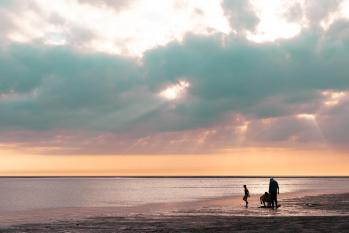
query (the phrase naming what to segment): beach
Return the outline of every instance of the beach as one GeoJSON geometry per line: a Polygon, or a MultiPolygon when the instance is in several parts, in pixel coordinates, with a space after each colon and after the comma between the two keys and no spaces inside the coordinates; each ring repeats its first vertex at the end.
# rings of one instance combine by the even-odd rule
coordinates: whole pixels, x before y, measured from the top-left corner
{"type": "Polygon", "coordinates": [[[349,178],[278,178],[280,189],[279,202],[282,206],[276,210],[261,207],[259,197],[268,187],[268,178],[189,178],[95,178],[91,177],[77,178],[0,178],[0,232],[272,232],[348,232],[349,212],[349,178]],[[244,183],[250,189],[249,207],[245,208],[242,198],[244,183]]]}
{"type": "MultiPolygon", "coordinates": [[[[59,217],[54,218],[54,211],[48,212],[42,211],[42,215],[51,215],[52,219],[42,218],[30,223],[20,224],[3,224],[0,232],[123,232],[127,233],[132,232],[272,232],[348,232],[349,226],[349,192],[340,194],[327,194],[307,196],[292,198],[292,194],[282,201],[282,208],[275,210],[251,207],[250,210],[243,207],[239,208],[231,208],[226,206],[229,202],[232,206],[238,203],[238,198],[219,198],[189,203],[177,203],[157,205],[147,205],[134,208],[88,208],[84,210],[80,209],[65,209],[57,210],[56,214],[61,211],[61,215],[65,212],[65,218],[59,217]],[[295,211],[291,215],[290,211],[295,211]],[[286,214],[283,210],[287,210],[286,214]]],[[[39,218],[41,213],[37,213],[39,218]]]]}

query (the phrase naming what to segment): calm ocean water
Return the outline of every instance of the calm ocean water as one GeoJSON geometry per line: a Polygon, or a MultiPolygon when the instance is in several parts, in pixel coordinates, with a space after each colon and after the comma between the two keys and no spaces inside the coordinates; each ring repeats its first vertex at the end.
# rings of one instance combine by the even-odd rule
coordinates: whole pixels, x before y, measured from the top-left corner
{"type": "MultiPolygon", "coordinates": [[[[190,201],[223,196],[242,196],[242,185],[246,183],[252,194],[260,194],[268,190],[268,178],[0,178],[0,211],[30,210],[40,208],[67,207],[103,207],[132,206],[150,203],[190,201]]],[[[281,193],[312,190],[317,191],[349,192],[349,178],[278,178],[281,193]]]]}

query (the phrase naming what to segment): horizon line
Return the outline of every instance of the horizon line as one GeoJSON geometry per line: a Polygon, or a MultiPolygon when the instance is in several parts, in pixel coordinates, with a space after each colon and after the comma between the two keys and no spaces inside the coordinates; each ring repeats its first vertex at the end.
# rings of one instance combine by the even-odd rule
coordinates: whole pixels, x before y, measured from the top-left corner
{"type": "Polygon", "coordinates": [[[93,176],[90,175],[88,176],[81,175],[73,176],[56,175],[52,176],[1,176],[0,174],[0,179],[3,178],[271,178],[269,177],[278,178],[349,178],[349,175],[339,176],[333,175],[335,176],[328,175],[324,176],[318,175],[306,176],[306,175],[278,176],[225,176],[227,175],[221,176],[190,176],[97,176],[99,175],[93,176]]]}

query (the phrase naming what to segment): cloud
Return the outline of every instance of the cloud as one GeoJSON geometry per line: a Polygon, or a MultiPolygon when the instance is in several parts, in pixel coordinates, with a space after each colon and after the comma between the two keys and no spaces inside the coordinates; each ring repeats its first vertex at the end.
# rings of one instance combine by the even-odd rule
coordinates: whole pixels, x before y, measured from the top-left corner
{"type": "Polygon", "coordinates": [[[54,0],[49,2],[40,0],[35,0],[31,4],[13,3],[10,8],[3,9],[5,17],[4,21],[14,25],[4,32],[4,37],[11,41],[25,43],[38,42],[48,45],[62,45],[67,44],[78,50],[115,54],[136,57],[141,57],[144,51],[163,45],[173,41],[181,41],[187,32],[194,33],[200,35],[207,35],[215,32],[230,33],[230,28],[225,18],[219,1],[212,1],[204,3],[200,1],[160,1],[149,3],[149,1],[103,1],[97,2],[76,1],[54,0]]]}
{"type": "MultiPolygon", "coordinates": [[[[272,40],[255,43],[247,34],[259,35],[264,20],[251,5],[240,1],[226,1],[221,4],[201,5],[197,2],[179,1],[171,5],[172,13],[182,15],[184,21],[189,20],[190,24],[183,23],[169,34],[161,29],[161,23],[168,25],[170,18],[164,17],[164,22],[155,23],[161,16],[159,11],[148,23],[155,31],[160,30],[161,38],[144,44],[142,32],[138,37],[131,33],[135,40],[123,41],[118,37],[106,37],[108,30],[102,29],[103,35],[82,24],[80,20],[61,9],[55,10],[53,6],[66,3],[53,2],[51,6],[38,1],[34,8],[23,4],[19,10],[28,10],[25,19],[7,17],[0,25],[7,30],[2,36],[8,40],[0,48],[0,142],[17,147],[41,148],[44,153],[199,153],[233,147],[262,146],[283,146],[288,147],[329,145],[338,148],[345,148],[349,131],[345,127],[348,114],[347,104],[349,81],[347,76],[349,72],[348,21],[344,18],[333,21],[326,30],[315,24],[316,19],[327,17],[337,10],[338,6],[332,6],[327,13],[312,7],[311,2],[290,4],[281,13],[285,23],[300,24],[300,30],[291,37],[274,36],[272,40]],[[141,43],[143,47],[136,53],[142,57],[135,60],[127,53],[111,53],[96,49],[88,51],[74,47],[97,38],[108,39],[114,46],[126,46],[141,43]],[[174,98],[170,92],[170,102],[158,95],[168,88],[184,92],[182,98],[174,98]],[[29,41],[15,42],[8,36],[16,30],[29,41]],[[28,19],[30,26],[17,24],[28,19]],[[68,43],[57,43],[64,38],[68,43]],[[32,31],[33,25],[41,29],[32,31]],[[298,116],[315,116],[312,119],[298,116]],[[236,31],[230,33],[230,27],[236,31]]],[[[142,16],[143,8],[129,9],[133,2],[122,2],[121,8],[109,9],[116,2],[108,1],[95,5],[81,1],[72,1],[75,7],[81,7],[82,16],[87,12],[103,13],[122,24],[121,15],[136,11],[135,20],[142,16]]],[[[0,9],[10,15],[5,9],[3,4],[0,9]]]]}
{"type": "Polygon", "coordinates": [[[96,55],[77,54],[69,50],[64,50],[56,48],[50,48],[32,47],[20,45],[15,45],[2,52],[0,57],[1,69],[0,75],[1,83],[1,92],[4,96],[8,93],[19,96],[13,99],[0,98],[1,117],[1,128],[48,129],[59,127],[69,127],[73,128],[86,127],[99,118],[106,117],[103,113],[107,113],[118,110],[120,112],[134,96],[142,90],[142,76],[138,65],[127,59],[95,54],[96,55]]]}
{"type": "Polygon", "coordinates": [[[340,6],[343,1],[342,0],[326,1],[327,0],[319,1],[313,0],[309,0],[304,2],[304,10],[307,18],[313,26],[320,26],[317,24],[323,20],[328,18],[332,14],[340,9],[340,6]]]}
{"type": "Polygon", "coordinates": [[[228,18],[232,28],[236,31],[245,30],[249,30],[253,31],[259,21],[258,18],[253,10],[249,1],[239,0],[226,0],[222,2],[222,3],[224,11],[227,17],[228,18]]]}

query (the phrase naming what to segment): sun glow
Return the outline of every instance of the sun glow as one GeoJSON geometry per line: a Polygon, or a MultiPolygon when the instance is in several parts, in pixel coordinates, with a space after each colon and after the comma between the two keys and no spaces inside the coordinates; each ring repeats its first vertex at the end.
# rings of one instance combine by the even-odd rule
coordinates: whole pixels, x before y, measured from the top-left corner
{"type": "Polygon", "coordinates": [[[326,97],[326,100],[324,101],[324,105],[329,106],[334,106],[338,104],[342,99],[342,98],[346,96],[346,93],[341,91],[342,92],[329,91],[325,91],[321,93],[323,94],[322,95],[326,97]]]}
{"type": "Polygon", "coordinates": [[[299,114],[298,113],[297,118],[301,119],[310,120],[316,120],[316,116],[313,114],[299,114]]]}
{"type": "Polygon", "coordinates": [[[34,9],[28,7],[18,12],[12,16],[14,23],[12,28],[8,33],[8,40],[23,43],[30,43],[34,41],[41,41],[51,46],[67,45],[83,51],[94,51],[138,58],[142,57],[144,52],[158,46],[163,46],[173,41],[182,41],[188,32],[199,35],[208,35],[217,33],[229,34],[231,30],[228,19],[226,18],[220,1],[201,1],[197,0],[181,1],[156,1],[156,4],[149,0],[130,1],[126,4],[97,4],[93,1],[65,0],[33,0],[34,9]],[[38,14],[35,9],[46,14],[38,14]],[[119,9],[117,5],[123,5],[119,9]],[[51,20],[57,18],[62,20],[51,20]],[[59,38],[52,38],[52,35],[59,38]]]}
{"type": "Polygon", "coordinates": [[[159,93],[159,96],[163,97],[165,99],[170,100],[174,100],[180,98],[190,86],[190,83],[186,81],[179,81],[177,84],[170,86],[165,89],[159,93]]]}
{"type": "Polygon", "coordinates": [[[259,19],[259,22],[257,26],[255,31],[247,31],[246,34],[248,40],[258,43],[272,42],[278,39],[289,39],[299,34],[301,30],[305,23],[303,19],[299,22],[292,22],[285,16],[288,10],[295,6],[295,3],[302,1],[269,0],[271,1],[251,0],[250,3],[256,14],[259,19]]]}

